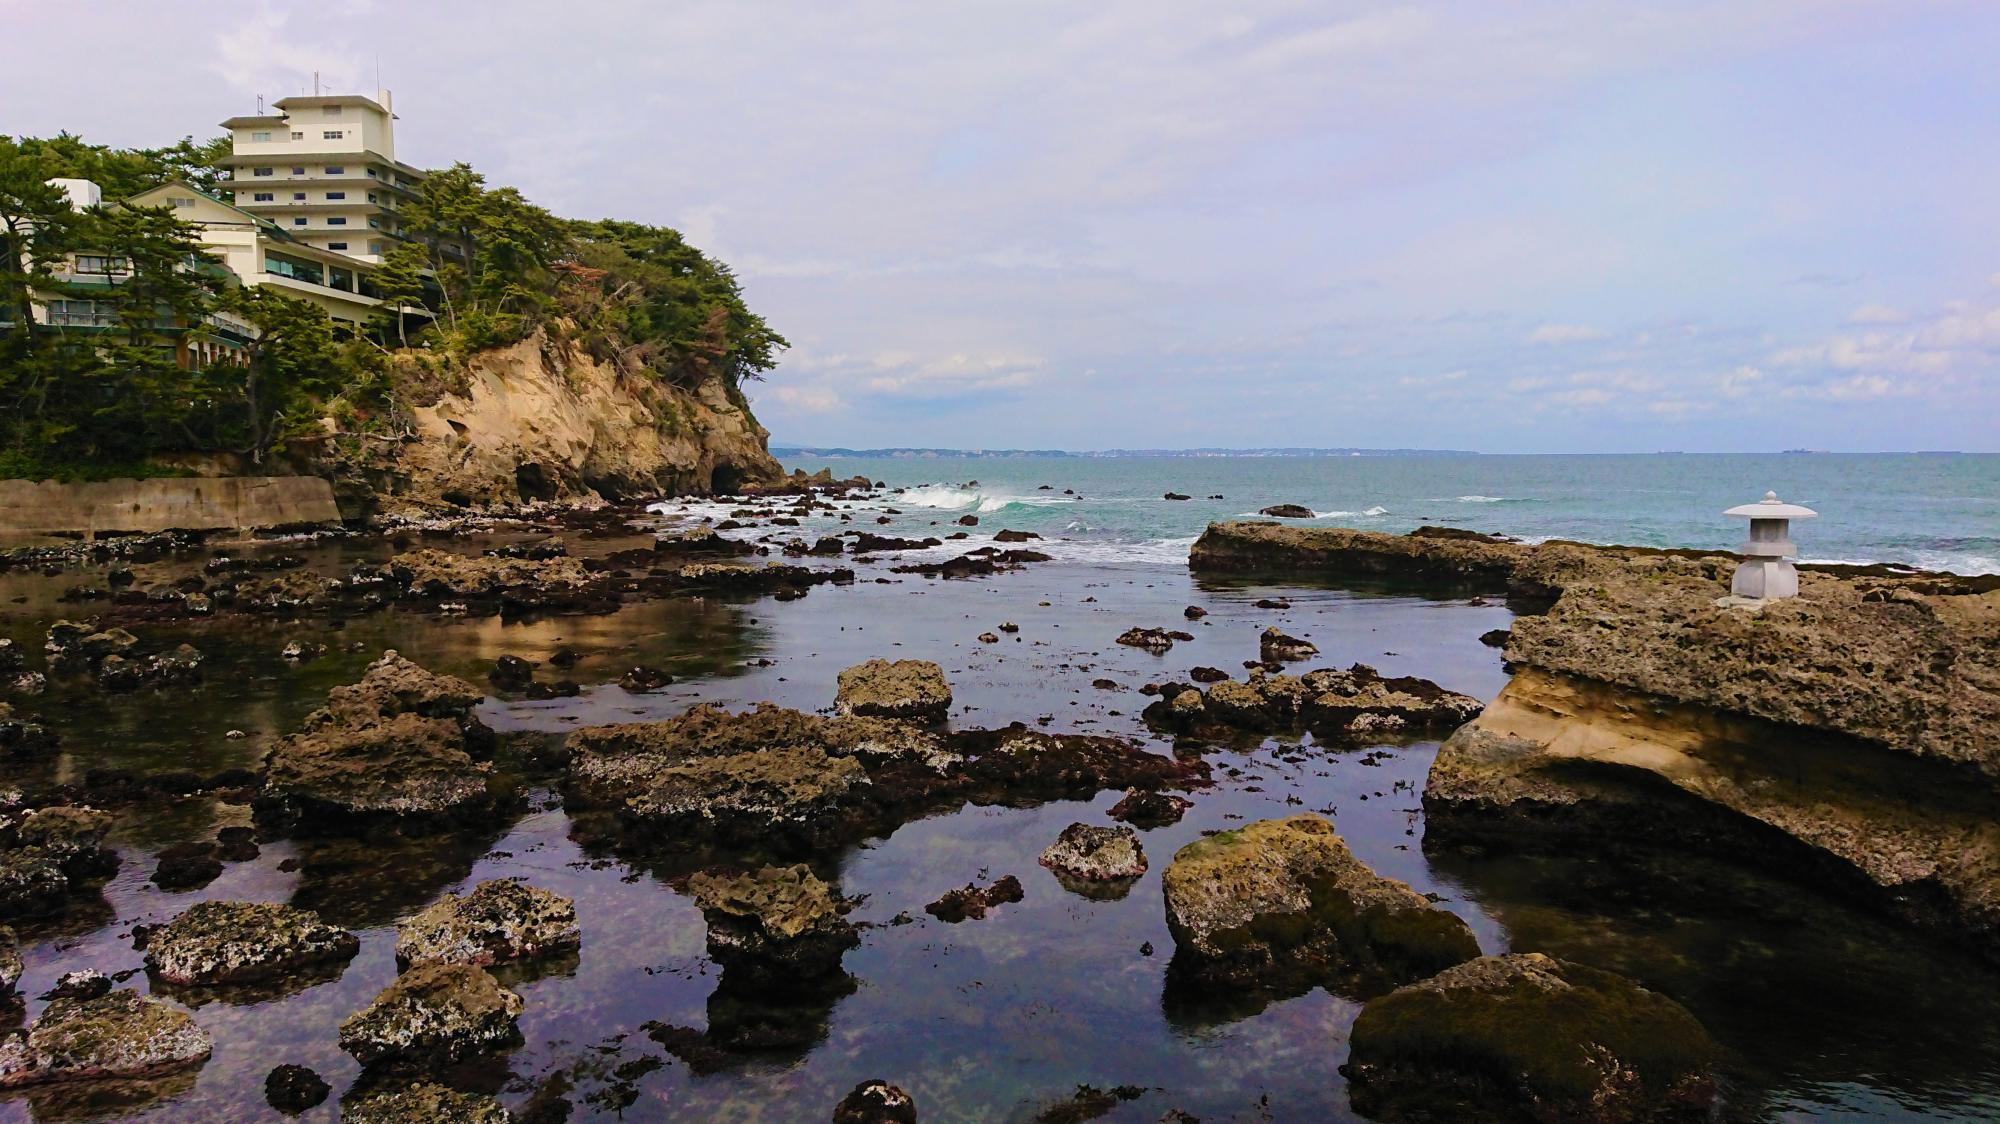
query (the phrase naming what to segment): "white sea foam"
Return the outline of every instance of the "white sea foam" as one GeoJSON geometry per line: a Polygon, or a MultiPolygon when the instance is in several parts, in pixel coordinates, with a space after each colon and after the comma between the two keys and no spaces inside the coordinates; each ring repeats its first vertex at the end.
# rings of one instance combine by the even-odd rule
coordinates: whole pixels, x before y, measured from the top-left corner
{"type": "Polygon", "coordinates": [[[959,510],[971,507],[981,502],[983,498],[979,492],[947,485],[928,485],[906,489],[894,494],[897,505],[923,507],[945,510],[959,510]]]}
{"type": "MultiPolygon", "coordinates": [[[[1376,517],[1389,514],[1387,507],[1373,506],[1362,510],[1313,510],[1312,519],[1376,517]]],[[[1263,514],[1260,510],[1237,513],[1237,518],[1258,518],[1263,514]]]]}
{"type": "Polygon", "coordinates": [[[1457,502],[1472,503],[1491,503],[1506,502],[1508,497],[1479,495],[1463,495],[1456,497],[1457,502]]]}

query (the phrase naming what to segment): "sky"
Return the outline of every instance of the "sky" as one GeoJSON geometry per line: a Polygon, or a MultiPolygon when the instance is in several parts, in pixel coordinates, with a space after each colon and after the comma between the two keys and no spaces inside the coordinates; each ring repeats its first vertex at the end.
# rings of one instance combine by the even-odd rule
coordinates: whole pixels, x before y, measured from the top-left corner
{"type": "Polygon", "coordinates": [[[561,214],[669,224],[736,269],[748,299],[793,345],[752,398],[775,443],[992,448],[1348,446],[1533,451],[2000,449],[2000,4],[1759,0],[1586,3],[939,3],[237,2],[0,0],[0,134],[72,133],[118,146],[162,144],[321,81],[329,92],[394,91],[399,158],[429,168],[463,160],[561,214]]]}

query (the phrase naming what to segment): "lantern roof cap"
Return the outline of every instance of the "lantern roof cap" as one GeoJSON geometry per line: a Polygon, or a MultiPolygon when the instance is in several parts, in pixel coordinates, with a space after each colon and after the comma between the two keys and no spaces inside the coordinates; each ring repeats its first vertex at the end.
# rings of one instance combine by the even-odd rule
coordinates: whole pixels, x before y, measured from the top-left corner
{"type": "Polygon", "coordinates": [[[1724,512],[1726,516],[1756,519],[1800,519],[1816,517],[1817,512],[1803,506],[1782,502],[1774,492],[1768,490],[1762,501],[1736,506],[1724,512]]]}

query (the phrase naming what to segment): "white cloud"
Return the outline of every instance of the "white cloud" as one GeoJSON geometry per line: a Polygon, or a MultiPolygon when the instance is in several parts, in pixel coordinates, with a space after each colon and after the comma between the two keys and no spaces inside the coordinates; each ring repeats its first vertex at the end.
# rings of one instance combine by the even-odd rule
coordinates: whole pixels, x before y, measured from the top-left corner
{"type": "Polygon", "coordinates": [[[1887,325],[1904,323],[1907,317],[1898,310],[1878,304],[1869,304],[1858,307],[1847,315],[1847,323],[1859,325],[1887,325]]]}
{"type": "Polygon", "coordinates": [[[846,402],[834,389],[821,385],[779,385],[759,394],[760,399],[769,398],[796,412],[812,414],[822,414],[834,412],[846,408],[846,402]]]}
{"type": "Polygon", "coordinates": [[[1588,326],[1569,324],[1543,324],[1528,334],[1525,341],[1531,344],[1550,344],[1555,345],[1595,341],[1605,339],[1608,333],[1588,326]]]}

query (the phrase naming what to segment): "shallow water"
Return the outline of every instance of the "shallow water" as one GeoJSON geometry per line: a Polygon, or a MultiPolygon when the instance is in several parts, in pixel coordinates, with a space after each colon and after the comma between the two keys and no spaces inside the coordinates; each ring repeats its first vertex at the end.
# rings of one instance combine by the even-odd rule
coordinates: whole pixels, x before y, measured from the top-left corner
{"type": "MultiPolygon", "coordinates": [[[[506,980],[527,999],[519,1049],[452,1076],[520,1110],[562,1073],[573,1118],[772,1120],[823,1119],[857,1081],[882,1076],[911,1092],[924,1120],[1026,1120],[1083,1084],[1144,1088],[1104,1119],[1152,1121],[1174,1106],[1207,1120],[1350,1119],[1340,1066],[1356,1001],[1317,990],[1256,1008],[1196,1003],[1170,989],[1159,878],[1175,849],[1205,831],[1308,810],[1330,815],[1359,857],[1382,873],[1444,896],[1489,950],[1541,950],[1623,972],[1686,1003],[1729,1049],[1727,1114],[1741,1118],[1988,1119],[2000,1114],[2000,973],[1840,903],[1764,876],[1674,856],[1637,865],[1425,851],[1419,794],[1435,745],[1421,742],[1379,755],[1274,742],[1210,754],[1217,780],[1179,825],[1143,833],[1151,870],[1122,899],[1096,900],[1067,891],[1034,859],[1070,821],[1100,823],[1117,793],[1030,808],[964,807],[813,862],[858,905],[863,943],[844,959],[855,989],[783,1013],[804,1041],[699,1075],[644,1036],[647,1021],[703,1028],[750,1015],[718,993],[700,915],[674,882],[703,862],[752,863],[753,854],[662,859],[587,850],[543,793],[504,831],[395,845],[278,841],[199,892],[165,894],[146,883],[158,848],[246,814],[200,802],[123,811],[117,842],[125,863],[98,903],[25,930],[28,995],[75,967],[132,971],[131,925],[167,919],[199,898],[286,899],[358,933],[362,952],[333,980],[205,1002],[196,1011],[217,1049],[189,1087],[123,1106],[39,1092],[0,1098],[0,1119],[129,1114],[159,1119],[263,1119],[262,1076],[281,1060],[311,1065],[342,1091],[359,1073],[335,1043],[335,1026],[393,979],[393,924],[446,892],[491,877],[520,876],[576,899],[584,940],[576,960],[506,980]],[[1013,874],[1027,896],[979,920],[950,926],[922,912],[943,890],[1013,874]]],[[[937,659],[954,685],[959,727],[1047,722],[1050,729],[1142,736],[1138,685],[1204,664],[1236,670],[1268,623],[1314,640],[1329,667],[1360,661],[1488,699],[1507,681],[1497,654],[1476,638],[1510,619],[1504,606],[1353,590],[1196,580],[1180,564],[1052,562],[981,580],[938,582],[863,563],[855,585],[819,587],[801,601],[687,598],[636,604],[610,615],[522,621],[398,612],[351,618],[343,627],[234,620],[136,630],[149,641],[189,638],[209,656],[207,682],[191,691],[110,696],[59,689],[30,706],[65,734],[58,777],[99,766],[209,770],[243,765],[386,647],[480,683],[495,656],[577,650],[577,699],[487,701],[481,715],[496,728],[557,734],[583,724],[668,716],[697,701],[828,707],[838,670],[872,656],[937,659]],[[1111,643],[1130,625],[1185,627],[1197,637],[1161,657],[1111,643]],[[669,668],[680,681],[654,694],[630,695],[612,682],[634,662],[669,668]],[[320,639],[328,654],[293,668],[276,657],[288,639],[320,639]],[[1005,620],[1022,627],[996,645],[975,640],[1005,620]],[[1257,610],[1254,600],[1281,594],[1291,610],[1257,610]],[[1211,611],[1192,625],[1180,613],[1190,603],[1211,611]]],[[[0,631],[38,638],[71,575],[0,577],[0,631]]],[[[287,547],[318,565],[383,552],[378,543],[287,547]]],[[[618,549],[620,540],[572,541],[577,552],[618,549]]]]}

